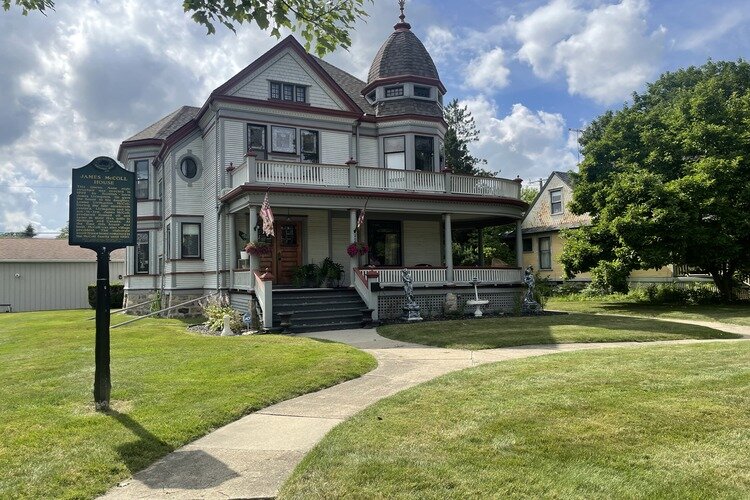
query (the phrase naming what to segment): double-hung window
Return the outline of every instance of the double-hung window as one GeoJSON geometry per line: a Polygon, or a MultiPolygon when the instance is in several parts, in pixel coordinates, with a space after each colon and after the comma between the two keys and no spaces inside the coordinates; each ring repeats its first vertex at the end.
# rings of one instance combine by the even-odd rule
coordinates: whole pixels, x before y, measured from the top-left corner
{"type": "Polygon", "coordinates": [[[385,164],[386,168],[395,169],[405,169],[405,136],[384,137],[384,144],[385,164]]]}
{"type": "Polygon", "coordinates": [[[549,237],[541,237],[538,239],[539,255],[539,265],[540,269],[552,269],[551,248],[551,243],[549,237]]]}
{"type": "Polygon", "coordinates": [[[262,125],[248,124],[247,137],[247,149],[259,153],[259,159],[265,159],[266,157],[267,144],[266,137],[266,126],[262,125]]]}
{"type": "Polygon", "coordinates": [[[434,138],[427,136],[415,136],[415,170],[430,171],[434,170],[434,138]]]}
{"type": "Polygon", "coordinates": [[[136,190],[135,195],[137,199],[148,199],[149,195],[149,160],[135,160],[136,186],[136,190]]]}
{"type": "Polygon", "coordinates": [[[563,214],[562,194],[562,190],[558,189],[556,190],[550,191],[550,197],[551,215],[563,214]]]}
{"type": "Polygon", "coordinates": [[[319,148],[318,131],[310,130],[300,129],[301,155],[301,160],[304,162],[315,163],[319,163],[319,148]]]}
{"type": "Polygon", "coordinates": [[[532,252],[533,250],[532,242],[532,238],[523,238],[522,241],[522,251],[525,252],[532,252]]]}
{"type": "Polygon", "coordinates": [[[149,232],[145,231],[146,232],[137,232],[135,251],[135,272],[138,274],[149,274],[149,232]]]}
{"type": "Polygon", "coordinates": [[[187,223],[183,222],[181,225],[181,258],[201,258],[201,227],[200,223],[187,223]]]}

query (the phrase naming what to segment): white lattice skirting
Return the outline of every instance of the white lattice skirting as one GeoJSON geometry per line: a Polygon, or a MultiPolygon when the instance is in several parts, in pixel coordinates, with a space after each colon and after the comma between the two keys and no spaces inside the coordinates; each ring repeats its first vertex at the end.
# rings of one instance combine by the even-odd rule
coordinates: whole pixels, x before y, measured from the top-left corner
{"type": "MultiPolygon", "coordinates": [[[[473,312],[474,308],[466,305],[466,301],[474,298],[474,289],[449,289],[444,291],[424,290],[425,291],[414,290],[415,300],[420,307],[421,316],[426,319],[443,316],[446,297],[447,293],[453,293],[457,296],[459,309],[468,314],[473,312]]],[[[523,288],[509,288],[505,289],[478,289],[480,299],[490,301],[487,305],[482,307],[485,313],[511,313],[518,309],[523,292],[523,288]]],[[[381,292],[378,297],[378,311],[380,319],[398,319],[403,313],[403,307],[405,303],[403,291],[393,292],[381,292]]]]}

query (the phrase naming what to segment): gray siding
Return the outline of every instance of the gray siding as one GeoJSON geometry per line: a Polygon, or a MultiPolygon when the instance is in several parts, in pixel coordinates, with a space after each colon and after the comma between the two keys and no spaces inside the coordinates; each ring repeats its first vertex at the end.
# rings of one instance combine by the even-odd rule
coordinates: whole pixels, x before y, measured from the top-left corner
{"type": "MultiPolygon", "coordinates": [[[[96,262],[1,262],[0,267],[0,303],[10,303],[14,311],[29,311],[90,308],[87,297],[87,286],[96,282],[96,262]]],[[[118,275],[124,274],[124,262],[111,262],[110,267],[111,282],[117,281],[118,275]]]]}

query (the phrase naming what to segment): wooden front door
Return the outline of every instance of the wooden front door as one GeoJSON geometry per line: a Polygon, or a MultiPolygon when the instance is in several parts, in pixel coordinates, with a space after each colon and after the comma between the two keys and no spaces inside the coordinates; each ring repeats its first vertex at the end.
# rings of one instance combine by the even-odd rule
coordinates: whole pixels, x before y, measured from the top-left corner
{"type": "Polygon", "coordinates": [[[294,270],[302,264],[302,262],[300,222],[290,221],[285,222],[277,222],[274,229],[275,233],[273,246],[274,284],[285,285],[292,284],[294,270]]]}

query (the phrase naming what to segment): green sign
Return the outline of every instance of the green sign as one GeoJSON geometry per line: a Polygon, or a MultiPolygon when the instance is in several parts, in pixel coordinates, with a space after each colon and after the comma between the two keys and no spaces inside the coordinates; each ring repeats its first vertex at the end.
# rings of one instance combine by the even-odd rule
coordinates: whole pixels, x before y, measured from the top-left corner
{"type": "Polygon", "coordinates": [[[119,166],[113,159],[106,157],[98,157],[88,164],[72,171],[72,190],[69,207],[69,244],[91,248],[106,247],[110,250],[136,244],[136,223],[135,174],[119,166]]]}

